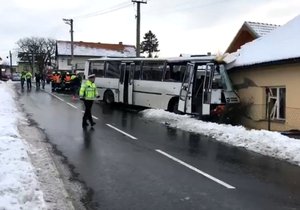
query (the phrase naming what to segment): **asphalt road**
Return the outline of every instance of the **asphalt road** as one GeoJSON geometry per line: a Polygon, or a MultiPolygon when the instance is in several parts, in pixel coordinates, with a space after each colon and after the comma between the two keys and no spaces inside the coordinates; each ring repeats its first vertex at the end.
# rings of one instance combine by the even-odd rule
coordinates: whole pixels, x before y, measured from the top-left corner
{"type": "Polygon", "coordinates": [[[139,114],[137,110],[130,107],[118,106],[109,107],[104,104],[94,104],[93,109],[96,124],[94,130],[90,129],[85,130],[81,129],[82,109],[82,101],[72,101],[70,95],[66,95],[35,90],[34,88],[30,91],[21,91],[16,83],[17,89],[20,94],[19,101],[24,107],[25,111],[37,122],[40,128],[44,129],[51,143],[68,158],[69,163],[73,165],[81,178],[94,192],[93,202],[97,203],[97,209],[119,210],[154,209],[174,210],[189,209],[265,209],[269,210],[300,209],[300,167],[247,151],[241,148],[232,147],[216,141],[207,137],[170,128],[167,126],[146,120],[139,114]]]}

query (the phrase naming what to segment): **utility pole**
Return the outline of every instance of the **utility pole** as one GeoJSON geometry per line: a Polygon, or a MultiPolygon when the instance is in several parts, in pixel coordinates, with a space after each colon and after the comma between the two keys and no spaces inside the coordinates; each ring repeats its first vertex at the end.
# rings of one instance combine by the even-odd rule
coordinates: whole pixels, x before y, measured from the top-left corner
{"type": "Polygon", "coordinates": [[[9,51],[10,63],[10,70],[11,76],[13,72],[12,63],[12,55],[11,51],[9,51]]]}
{"type": "Polygon", "coordinates": [[[140,57],[140,18],[141,14],[140,9],[140,5],[141,3],[146,4],[147,4],[147,0],[132,0],[133,3],[137,3],[137,13],[136,17],[137,21],[136,38],[136,57],[140,57]]]}
{"type": "Polygon", "coordinates": [[[72,74],[74,70],[73,67],[74,51],[73,35],[73,19],[63,19],[63,20],[66,24],[70,25],[71,42],[71,66],[72,74]]]}

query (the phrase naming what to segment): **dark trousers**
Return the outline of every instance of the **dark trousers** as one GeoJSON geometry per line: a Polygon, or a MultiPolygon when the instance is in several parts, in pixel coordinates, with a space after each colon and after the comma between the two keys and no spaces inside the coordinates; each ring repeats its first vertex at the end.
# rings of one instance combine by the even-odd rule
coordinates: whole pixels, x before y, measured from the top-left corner
{"type": "Polygon", "coordinates": [[[91,124],[93,121],[91,111],[93,103],[93,100],[84,100],[85,110],[85,112],[83,118],[83,123],[86,123],[87,121],[88,119],[91,124]]]}
{"type": "Polygon", "coordinates": [[[25,79],[23,78],[21,78],[21,86],[23,90],[24,88],[25,79]]]}
{"type": "Polygon", "coordinates": [[[31,89],[32,85],[31,83],[31,79],[27,79],[27,89],[31,89]]]}

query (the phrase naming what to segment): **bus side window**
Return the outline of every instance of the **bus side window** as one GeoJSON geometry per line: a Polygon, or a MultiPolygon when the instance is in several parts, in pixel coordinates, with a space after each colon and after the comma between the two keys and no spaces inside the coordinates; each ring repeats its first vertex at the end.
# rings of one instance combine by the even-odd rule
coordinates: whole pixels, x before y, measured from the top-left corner
{"type": "Polygon", "coordinates": [[[162,81],[163,75],[164,66],[164,62],[144,62],[142,69],[142,79],[145,80],[158,81],[162,81]]]}
{"type": "Polygon", "coordinates": [[[169,64],[166,69],[165,77],[164,79],[165,81],[176,82],[181,82],[183,81],[183,77],[186,70],[186,64],[169,64]]]}
{"type": "Polygon", "coordinates": [[[104,75],[104,62],[92,62],[90,68],[92,71],[89,72],[93,72],[91,73],[95,74],[96,77],[103,77],[104,75]]]}
{"type": "Polygon", "coordinates": [[[119,65],[120,67],[120,62],[116,61],[110,61],[106,63],[107,67],[106,65],[105,77],[108,78],[119,78],[120,76],[120,70],[119,65]]]}
{"type": "Polygon", "coordinates": [[[135,80],[139,80],[140,79],[141,71],[141,63],[136,62],[135,64],[134,77],[135,80]]]}

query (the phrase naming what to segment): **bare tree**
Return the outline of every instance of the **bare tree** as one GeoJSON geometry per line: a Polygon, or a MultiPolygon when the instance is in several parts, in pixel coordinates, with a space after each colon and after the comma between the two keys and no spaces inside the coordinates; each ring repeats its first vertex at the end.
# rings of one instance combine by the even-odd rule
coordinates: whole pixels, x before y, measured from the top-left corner
{"type": "Polygon", "coordinates": [[[54,57],[56,48],[56,42],[55,40],[50,38],[34,37],[29,37],[31,38],[23,38],[19,40],[18,40],[17,44],[19,48],[18,49],[18,56],[20,60],[28,63],[33,71],[34,69],[34,65],[36,64],[39,72],[42,72],[46,66],[50,64],[51,66],[51,61],[54,57]]]}

